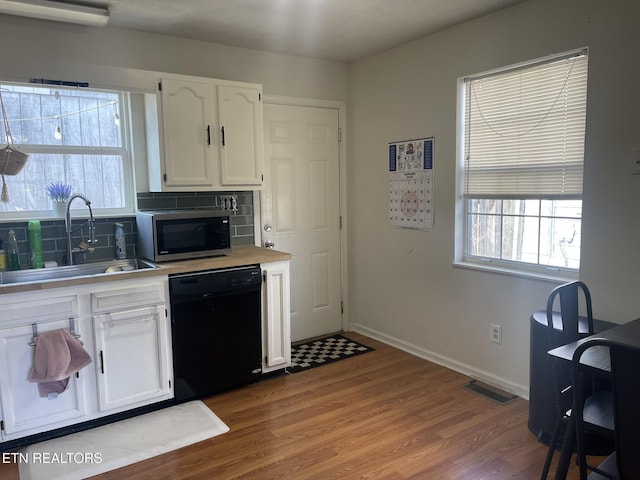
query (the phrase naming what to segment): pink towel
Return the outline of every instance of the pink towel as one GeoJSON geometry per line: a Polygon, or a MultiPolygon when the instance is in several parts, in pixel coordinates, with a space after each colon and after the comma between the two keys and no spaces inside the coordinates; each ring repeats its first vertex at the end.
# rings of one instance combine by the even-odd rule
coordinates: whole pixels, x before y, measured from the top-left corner
{"type": "Polygon", "coordinates": [[[35,345],[34,362],[28,377],[29,382],[37,382],[40,396],[47,397],[52,393],[60,394],[68,388],[69,377],[92,362],[91,358],[84,348],[82,342],[75,338],[66,330],[56,330],[43,333],[34,338],[35,345]]]}

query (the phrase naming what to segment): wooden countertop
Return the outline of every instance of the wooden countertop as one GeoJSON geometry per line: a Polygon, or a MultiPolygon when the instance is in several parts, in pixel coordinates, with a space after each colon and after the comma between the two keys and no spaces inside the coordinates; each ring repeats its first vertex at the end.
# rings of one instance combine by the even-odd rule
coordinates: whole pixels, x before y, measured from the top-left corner
{"type": "Polygon", "coordinates": [[[164,262],[158,264],[160,268],[150,269],[143,269],[127,272],[117,272],[108,274],[92,275],[39,281],[0,285],[0,294],[34,291],[39,291],[47,289],[89,284],[142,278],[160,275],[167,275],[203,271],[288,260],[293,256],[289,253],[253,246],[239,246],[232,248],[231,255],[180,261],[164,262]]]}

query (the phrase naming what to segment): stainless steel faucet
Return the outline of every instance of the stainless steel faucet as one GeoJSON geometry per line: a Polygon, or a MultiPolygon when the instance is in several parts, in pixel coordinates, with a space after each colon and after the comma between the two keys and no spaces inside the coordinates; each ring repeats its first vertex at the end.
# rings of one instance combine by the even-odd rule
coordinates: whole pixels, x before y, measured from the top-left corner
{"type": "Polygon", "coordinates": [[[65,219],[65,226],[67,250],[67,265],[74,265],[73,254],[74,252],[87,251],[87,249],[78,248],[74,249],[72,246],[72,233],[84,227],[87,223],[90,237],[88,241],[89,246],[92,250],[96,244],[94,219],[91,206],[91,201],[82,195],[80,194],[74,194],[69,199],[67,203],[65,219]],[[79,198],[83,200],[88,208],[90,217],[88,221],[83,223],[72,229],[70,210],[71,205],[74,199],[79,198]]]}

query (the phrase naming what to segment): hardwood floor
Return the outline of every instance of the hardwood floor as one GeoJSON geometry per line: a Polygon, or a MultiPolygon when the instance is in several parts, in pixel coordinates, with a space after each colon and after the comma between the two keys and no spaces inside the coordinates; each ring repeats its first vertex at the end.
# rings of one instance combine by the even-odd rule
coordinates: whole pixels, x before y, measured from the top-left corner
{"type": "MultiPolygon", "coordinates": [[[[357,334],[348,332],[349,337],[374,347],[376,351],[299,373],[276,377],[247,387],[206,398],[205,403],[231,428],[228,433],[136,464],[94,477],[95,480],[148,479],[314,479],[438,479],[472,480],[489,479],[537,479],[547,450],[527,429],[528,402],[521,399],[502,405],[462,388],[469,378],[357,334]]],[[[0,464],[0,479],[18,480],[16,465],[0,464]]],[[[573,480],[579,478],[573,464],[568,479],[573,480]]]]}

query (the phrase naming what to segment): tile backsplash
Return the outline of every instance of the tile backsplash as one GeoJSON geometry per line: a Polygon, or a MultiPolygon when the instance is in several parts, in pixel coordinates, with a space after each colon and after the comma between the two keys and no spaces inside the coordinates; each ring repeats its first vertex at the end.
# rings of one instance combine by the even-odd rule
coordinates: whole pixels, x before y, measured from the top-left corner
{"type": "MultiPolygon", "coordinates": [[[[138,210],[195,209],[221,209],[221,197],[232,195],[237,198],[237,212],[229,212],[232,228],[232,246],[254,245],[253,224],[253,192],[198,192],[176,193],[138,193],[138,210]]],[[[122,223],[124,227],[127,251],[127,257],[132,258],[137,256],[137,237],[135,216],[125,217],[97,218],[95,222],[97,243],[94,253],[76,254],[76,263],[114,259],[115,251],[115,222],[122,223]]],[[[66,264],[66,244],[64,219],[41,219],[44,261],[55,261],[60,265],[66,264]]],[[[0,223],[0,238],[6,251],[9,230],[13,229],[17,236],[21,268],[30,268],[30,253],[26,221],[0,223]]],[[[81,241],[89,239],[86,227],[73,233],[74,247],[81,241]]],[[[72,219],[73,226],[79,226],[87,219],[72,219]]]]}

